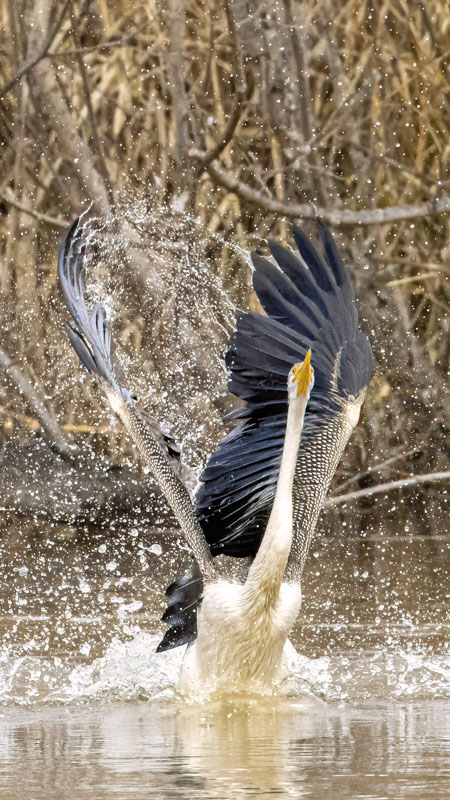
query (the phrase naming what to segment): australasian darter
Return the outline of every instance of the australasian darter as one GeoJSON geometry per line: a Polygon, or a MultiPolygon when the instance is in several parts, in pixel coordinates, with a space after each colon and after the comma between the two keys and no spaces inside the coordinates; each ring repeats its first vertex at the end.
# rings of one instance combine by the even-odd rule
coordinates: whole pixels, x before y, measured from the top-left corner
{"type": "Polygon", "coordinates": [[[180,689],[200,698],[216,690],[270,691],[285,679],[287,638],[301,605],[301,577],[318,516],[332,478],[358,417],[372,370],[372,355],[369,341],[360,330],[352,285],[327,227],[318,221],[321,255],[298,227],[293,233],[300,256],[278,244],[269,243],[273,262],[253,254],[253,286],[266,315],[255,312],[240,313],[226,355],[230,392],[244,400],[244,405],[230,415],[237,423],[209,459],[193,503],[178,475],[164,436],[140,409],[112,355],[110,330],[103,305],[97,304],[89,311],[85,302],[84,271],[86,256],[85,222],[74,221],[60,250],[58,272],[65,300],[74,322],[67,328],[73,346],[84,366],[99,378],[110,404],[127,429],[171,507],[195,558],[193,569],[168,587],[169,605],[163,617],[170,626],[157,650],[188,644],[180,675],[180,689]],[[221,575],[212,558],[219,554],[252,559],[244,582],[232,581],[221,575]]]}

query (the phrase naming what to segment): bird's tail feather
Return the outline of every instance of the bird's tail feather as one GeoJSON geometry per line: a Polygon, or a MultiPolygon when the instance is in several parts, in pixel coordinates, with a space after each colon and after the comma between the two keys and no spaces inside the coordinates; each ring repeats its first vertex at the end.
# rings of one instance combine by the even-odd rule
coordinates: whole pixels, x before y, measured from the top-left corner
{"type": "Polygon", "coordinates": [[[166,591],[166,595],[169,599],[169,604],[161,619],[170,625],[156,651],[161,652],[192,642],[197,637],[197,611],[203,591],[203,577],[195,561],[190,570],[171,584],[166,591]]]}

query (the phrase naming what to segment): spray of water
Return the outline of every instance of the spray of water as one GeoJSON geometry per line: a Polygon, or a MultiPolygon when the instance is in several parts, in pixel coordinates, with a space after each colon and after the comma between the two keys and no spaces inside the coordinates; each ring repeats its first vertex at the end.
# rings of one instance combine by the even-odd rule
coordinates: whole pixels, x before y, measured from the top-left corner
{"type": "Polygon", "coordinates": [[[222,415],[230,406],[230,399],[226,399],[226,372],[223,359],[229,336],[235,325],[236,306],[248,301],[242,286],[248,284],[249,256],[239,248],[227,245],[219,235],[210,233],[189,213],[132,194],[125,192],[114,218],[103,220],[92,217],[86,225],[87,281],[89,300],[103,303],[111,321],[119,359],[123,365],[129,382],[147,410],[167,428],[177,440],[183,442],[185,458],[199,464],[220,436],[222,415]],[[224,285],[223,276],[230,271],[230,262],[235,258],[239,274],[234,284],[224,285]]]}

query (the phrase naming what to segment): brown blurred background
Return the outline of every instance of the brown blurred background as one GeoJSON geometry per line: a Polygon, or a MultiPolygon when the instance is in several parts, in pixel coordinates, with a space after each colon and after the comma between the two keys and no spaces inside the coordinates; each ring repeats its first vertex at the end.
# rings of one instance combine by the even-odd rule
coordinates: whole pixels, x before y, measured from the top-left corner
{"type": "Polygon", "coordinates": [[[65,314],[56,280],[56,250],[69,221],[93,203],[92,213],[109,218],[103,288],[118,264],[126,278],[117,287],[114,326],[132,381],[149,410],[165,418],[177,437],[188,436],[187,458],[196,465],[212,451],[220,435],[220,416],[229,406],[219,362],[232,323],[231,307],[254,305],[245,259],[238,249],[264,248],[266,237],[288,240],[293,221],[313,232],[316,213],[329,222],[354,279],[363,324],[371,337],[378,365],[358,427],[338,471],[332,493],[349,492],[417,476],[416,485],[350,501],[327,511],[326,527],[342,524],[341,513],[361,532],[381,521],[401,532],[443,533],[446,526],[446,480],[432,481],[422,476],[448,470],[449,403],[448,398],[449,334],[448,311],[450,179],[449,173],[450,17],[447,2],[333,0],[254,0],[169,0],[165,3],[97,0],[0,0],[2,27],[0,43],[0,283],[1,291],[0,382],[1,504],[6,512],[74,521],[135,506],[140,496],[140,475],[132,465],[132,448],[70,352],[61,324],[65,314]],[[123,489],[119,490],[92,473],[93,452],[123,489]],[[184,323],[194,305],[193,319],[184,323]]]}

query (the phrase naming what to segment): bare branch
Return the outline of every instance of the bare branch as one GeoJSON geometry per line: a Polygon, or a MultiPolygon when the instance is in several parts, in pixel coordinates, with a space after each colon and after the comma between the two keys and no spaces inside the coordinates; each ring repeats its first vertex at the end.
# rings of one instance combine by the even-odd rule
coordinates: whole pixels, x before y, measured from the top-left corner
{"type": "Polygon", "coordinates": [[[0,88],[0,97],[3,98],[14,86],[17,82],[34,68],[42,59],[46,57],[64,19],[65,13],[69,4],[70,0],[66,0],[64,5],[53,27],[50,29],[48,34],[40,51],[26,64],[22,67],[16,75],[0,88]]]}
{"type": "MultiPolygon", "coordinates": [[[[85,66],[81,52],[76,52],[75,57],[78,64],[81,76],[83,88],[92,134],[92,139],[96,154],[99,171],[103,179],[111,208],[114,208],[114,194],[109,174],[104,155],[102,144],[99,135],[91,98],[91,94],[87,78],[85,66]]],[[[80,50],[80,38],[78,33],[77,20],[72,0],[69,0],[72,12],[72,35],[76,45],[78,45],[78,50],[80,50]]]]}
{"type": "Polygon", "coordinates": [[[41,222],[43,222],[66,231],[69,223],[63,219],[49,216],[27,206],[19,202],[14,198],[10,197],[7,195],[0,195],[0,200],[9,204],[15,208],[31,216],[41,222]]]}
{"type": "MultiPolygon", "coordinates": [[[[311,112],[314,106],[311,97],[308,70],[306,66],[304,54],[304,40],[300,36],[292,5],[292,0],[284,0],[285,18],[290,30],[293,53],[300,99],[298,114],[299,123],[301,127],[305,146],[311,142],[312,135],[311,112]]],[[[318,154],[312,147],[309,156],[313,168],[317,172],[312,175],[313,183],[319,201],[322,205],[326,205],[326,197],[320,176],[318,154]]]]}
{"type": "Polygon", "coordinates": [[[202,152],[196,149],[191,149],[190,154],[198,158],[201,162],[202,169],[206,167],[219,156],[233,137],[242,115],[242,105],[243,95],[238,91],[235,98],[234,105],[226,125],[221,135],[219,135],[217,142],[213,145],[206,152],[202,152]]]}
{"type": "Polygon", "coordinates": [[[329,497],[324,503],[324,507],[329,507],[359,499],[365,497],[370,497],[376,494],[387,494],[393,491],[423,484],[444,481],[450,479],[450,471],[439,472],[413,476],[408,478],[381,484],[356,491],[341,495],[329,497]]]}
{"type": "MultiPolygon", "coordinates": [[[[65,159],[76,165],[75,173],[79,183],[82,188],[85,201],[89,200],[95,203],[97,208],[104,214],[108,214],[110,210],[110,205],[103,178],[100,174],[88,142],[81,136],[75,117],[67,107],[63,99],[57,82],[49,61],[42,59],[28,76],[30,92],[37,118],[41,119],[41,124],[46,132],[52,130],[57,137],[59,149],[65,159]]],[[[36,25],[33,33],[38,37],[39,33],[36,25]]],[[[50,136],[46,136],[46,141],[50,141],[50,136]]]]}
{"type": "Polygon", "coordinates": [[[442,214],[450,213],[450,196],[443,196],[415,205],[396,206],[372,209],[364,209],[353,211],[344,209],[336,210],[330,210],[309,204],[287,204],[263,194],[245,184],[225,170],[216,161],[210,163],[207,168],[208,172],[214,183],[239,196],[242,200],[276,214],[280,214],[291,219],[312,219],[319,217],[333,226],[371,225],[392,224],[400,221],[442,214]]]}
{"type": "Polygon", "coordinates": [[[232,53],[233,75],[235,92],[233,106],[229,117],[223,130],[219,135],[217,141],[207,151],[202,151],[197,148],[192,148],[188,154],[195,158],[201,163],[199,164],[200,170],[205,168],[220,155],[232,138],[241,119],[243,110],[242,106],[246,90],[246,85],[243,65],[241,48],[237,33],[235,21],[229,0],[224,3],[225,13],[232,43],[232,53]]]}
{"type": "Polygon", "coordinates": [[[403,451],[381,462],[368,467],[365,471],[358,473],[349,478],[344,481],[336,488],[339,492],[345,488],[372,474],[383,470],[400,460],[403,460],[418,452],[419,448],[416,447],[404,452],[403,451]]]}
{"type": "Polygon", "coordinates": [[[245,84],[243,61],[241,47],[237,32],[236,23],[231,5],[230,0],[225,0],[224,6],[227,23],[230,34],[233,47],[232,50],[232,60],[234,79],[236,87],[238,93],[242,94],[244,92],[245,84]]]}
{"type": "Polygon", "coordinates": [[[174,116],[175,138],[174,159],[177,166],[185,166],[189,136],[188,125],[188,106],[183,77],[184,72],[183,57],[184,53],[185,9],[184,0],[170,0],[169,7],[170,20],[169,25],[169,43],[167,59],[167,70],[172,100],[172,107],[174,116]]]}
{"type": "Polygon", "coordinates": [[[26,400],[35,413],[42,427],[46,433],[52,447],[58,451],[63,457],[72,457],[75,451],[74,447],[69,443],[63,434],[56,419],[48,410],[38,396],[34,387],[30,381],[14,363],[6,353],[0,347],[0,365],[2,366],[19,389],[26,400]]]}

